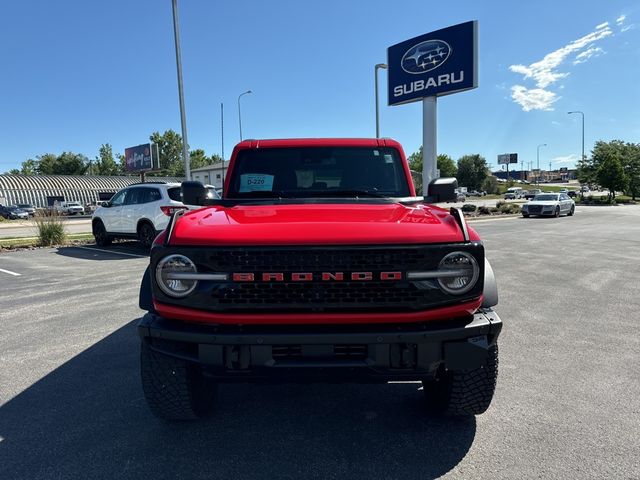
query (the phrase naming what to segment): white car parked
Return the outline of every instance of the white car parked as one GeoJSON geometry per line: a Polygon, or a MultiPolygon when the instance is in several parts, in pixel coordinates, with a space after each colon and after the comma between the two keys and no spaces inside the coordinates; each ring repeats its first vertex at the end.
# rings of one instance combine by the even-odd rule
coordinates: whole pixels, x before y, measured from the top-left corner
{"type": "Polygon", "coordinates": [[[542,193],[537,195],[529,202],[522,206],[522,213],[523,217],[527,218],[532,215],[547,216],[551,216],[558,217],[563,214],[571,216],[575,213],[575,203],[567,194],[561,193],[542,193]]]}
{"type": "MultiPolygon", "coordinates": [[[[157,183],[149,182],[132,185],[121,190],[114,195],[111,200],[98,207],[92,215],[92,230],[97,246],[107,246],[114,238],[137,238],[144,247],[150,247],[156,236],[166,228],[172,214],[179,210],[202,207],[196,206],[186,206],[181,200],[181,183],[157,183]]],[[[210,198],[219,198],[212,186],[209,190],[210,198]]]]}
{"type": "Polygon", "coordinates": [[[79,202],[75,201],[67,202],[64,201],[60,202],[54,202],[54,210],[59,214],[65,215],[69,215],[84,214],[84,208],[79,202]]]}

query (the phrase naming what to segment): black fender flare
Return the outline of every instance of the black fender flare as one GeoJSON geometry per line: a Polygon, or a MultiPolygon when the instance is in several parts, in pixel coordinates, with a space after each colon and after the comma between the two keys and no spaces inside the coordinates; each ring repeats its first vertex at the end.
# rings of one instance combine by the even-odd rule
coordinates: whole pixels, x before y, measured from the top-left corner
{"type": "Polygon", "coordinates": [[[141,281],[139,296],[139,308],[147,311],[151,313],[156,313],[153,303],[151,283],[150,269],[148,265],[141,281]]]}
{"type": "Polygon", "coordinates": [[[494,272],[487,258],[485,258],[483,299],[482,308],[492,307],[498,304],[498,292],[497,283],[494,272]]]}

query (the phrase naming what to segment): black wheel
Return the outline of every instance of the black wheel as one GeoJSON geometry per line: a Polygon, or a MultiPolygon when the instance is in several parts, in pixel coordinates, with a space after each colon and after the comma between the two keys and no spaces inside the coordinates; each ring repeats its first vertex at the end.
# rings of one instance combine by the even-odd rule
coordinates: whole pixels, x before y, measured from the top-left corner
{"type": "Polygon", "coordinates": [[[529,218],[530,215],[525,213],[524,213],[521,215],[525,218],[529,218]]]}
{"type": "Polygon", "coordinates": [[[560,216],[560,207],[558,207],[560,206],[556,207],[554,214],[554,217],[557,218],[560,216]]]}
{"type": "Polygon", "coordinates": [[[573,205],[570,210],[568,214],[568,216],[573,216],[575,212],[575,205],[573,205]]]}
{"type": "Polygon", "coordinates": [[[203,376],[199,368],[183,360],[172,357],[153,351],[147,341],[143,341],[141,345],[141,378],[144,395],[152,413],[159,418],[166,420],[196,420],[207,416],[212,412],[217,389],[217,385],[203,376]]]}
{"type": "Polygon", "coordinates": [[[101,246],[107,246],[111,244],[112,239],[108,234],[104,225],[101,220],[97,220],[93,225],[93,234],[95,239],[96,245],[101,246]]]}
{"type": "Polygon", "coordinates": [[[481,414],[486,411],[492,400],[495,390],[498,371],[498,346],[494,345],[488,349],[485,364],[481,367],[473,370],[463,371],[446,371],[436,381],[423,382],[428,410],[433,413],[450,416],[468,416],[481,414]]]}
{"type": "Polygon", "coordinates": [[[138,228],[138,239],[141,244],[146,248],[150,248],[156,236],[155,230],[151,224],[145,222],[141,224],[138,228]]]}

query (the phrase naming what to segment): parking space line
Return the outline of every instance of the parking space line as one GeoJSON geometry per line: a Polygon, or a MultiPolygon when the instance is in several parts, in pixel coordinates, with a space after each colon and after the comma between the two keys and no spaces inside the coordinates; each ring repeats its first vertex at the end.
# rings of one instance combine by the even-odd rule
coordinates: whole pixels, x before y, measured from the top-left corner
{"type": "Polygon", "coordinates": [[[14,276],[21,276],[21,274],[19,273],[14,272],[0,268],[0,272],[1,272],[14,276]]]}
{"type": "Polygon", "coordinates": [[[112,254],[127,256],[139,258],[148,258],[148,256],[128,253],[108,250],[97,248],[78,246],[74,246],[71,248],[85,249],[83,250],[97,251],[112,254]]]}

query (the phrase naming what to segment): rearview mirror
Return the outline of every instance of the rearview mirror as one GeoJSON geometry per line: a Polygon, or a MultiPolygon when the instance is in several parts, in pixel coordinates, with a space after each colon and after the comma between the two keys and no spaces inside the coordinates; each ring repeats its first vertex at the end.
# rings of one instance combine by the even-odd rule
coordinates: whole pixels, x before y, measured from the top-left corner
{"type": "Polygon", "coordinates": [[[455,200],[457,196],[456,191],[458,187],[457,179],[452,177],[445,178],[439,178],[431,181],[428,186],[428,195],[433,203],[444,202],[455,200]]]}
{"type": "Polygon", "coordinates": [[[198,181],[184,181],[181,185],[181,189],[182,199],[183,203],[187,205],[194,205],[201,206],[205,205],[207,191],[202,183],[198,181]]]}

